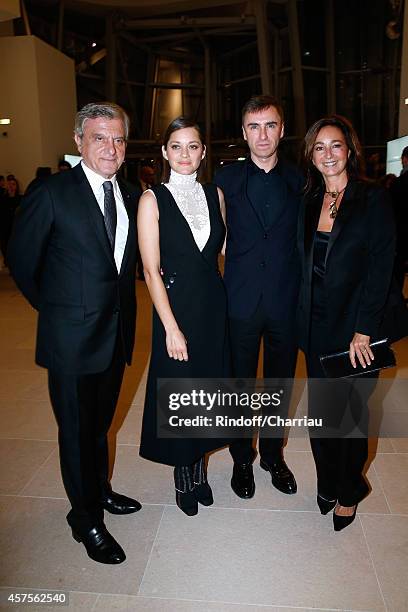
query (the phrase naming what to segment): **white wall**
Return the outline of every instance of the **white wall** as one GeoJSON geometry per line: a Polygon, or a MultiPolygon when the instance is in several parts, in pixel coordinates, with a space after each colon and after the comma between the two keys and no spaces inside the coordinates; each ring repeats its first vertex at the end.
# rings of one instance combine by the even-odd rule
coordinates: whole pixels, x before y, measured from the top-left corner
{"type": "Polygon", "coordinates": [[[23,189],[34,176],[37,166],[50,166],[55,171],[59,158],[65,153],[75,153],[76,149],[72,139],[76,102],[75,72],[74,61],[34,36],[17,36],[15,37],[0,37],[0,56],[2,60],[2,86],[0,90],[0,118],[11,118],[11,124],[7,126],[0,126],[0,174],[14,173],[23,189]]]}

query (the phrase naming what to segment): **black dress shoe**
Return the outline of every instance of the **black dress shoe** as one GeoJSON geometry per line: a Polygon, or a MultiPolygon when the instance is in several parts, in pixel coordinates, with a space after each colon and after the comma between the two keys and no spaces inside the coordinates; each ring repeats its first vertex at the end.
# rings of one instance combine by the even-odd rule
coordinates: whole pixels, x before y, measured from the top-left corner
{"type": "Polygon", "coordinates": [[[329,513],[335,506],[338,500],[334,499],[327,499],[326,496],[323,496],[319,494],[317,496],[317,503],[319,508],[322,515],[325,515],[329,513]]]}
{"type": "Polygon", "coordinates": [[[120,515],[133,513],[139,511],[142,506],[138,501],[123,495],[110,491],[101,501],[103,508],[107,511],[112,514],[120,515]]]}
{"type": "Polygon", "coordinates": [[[354,520],[356,515],[357,505],[357,503],[354,508],[354,511],[352,515],[349,516],[337,515],[334,510],[333,517],[333,521],[334,531],[340,531],[351,524],[354,520]]]}
{"type": "Polygon", "coordinates": [[[95,561],[106,564],[118,564],[123,562],[126,558],[124,551],[118,543],[107,530],[105,525],[95,527],[85,534],[80,534],[72,529],[73,538],[78,542],[82,542],[86,549],[88,556],[95,561]]]}
{"type": "Polygon", "coordinates": [[[176,504],[185,514],[189,516],[195,516],[198,512],[198,503],[193,490],[191,491],[183,492],[176,490],[176,504]]]}
{"type": "Polygon", "coordinates": [[[240,464],[234,462],[232,478],[231,479],[231,487],[238,497],[245,499],[253,498],[255,491],[255,483],[253,473],[253,468],[252,463],[240,464]]]}
{"type": "Polygon", "coordinates": [[[214,502],[212,491],[210,486],[207,482],[199,484],[195,484],[194,493],[196,500],[200,503],[205,506],[211,506],[214,502]]]}
{"type": "Polygon", "coordinates": [[[280,458],[275,461],[268,463],[261,459],[260,464],[261,468],[270,472],[273,486],[283,493],[288,494],[295,494],[297,491],[297,484],[294,476],[286,464],[283,458],[280,458]]]}

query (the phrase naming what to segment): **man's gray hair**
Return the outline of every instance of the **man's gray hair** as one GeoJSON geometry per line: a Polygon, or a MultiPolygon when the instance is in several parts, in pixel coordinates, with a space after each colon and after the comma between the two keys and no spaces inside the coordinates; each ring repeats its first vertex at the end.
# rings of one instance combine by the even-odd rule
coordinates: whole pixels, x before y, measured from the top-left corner
{"type": "Polygon", "coordinates": [[[74,130],[75,134],[82,138],[84,133],[84,124],[87,119],[94,119],[100,117],[111,119],[121,119],[124,125],[125,139],[128,140],[130,120],[126,112],[120,106],[110,102],[103,102],[101,103],[90,103],[84,106],[81,110],[76,113],[75,126],[74,130]]]}

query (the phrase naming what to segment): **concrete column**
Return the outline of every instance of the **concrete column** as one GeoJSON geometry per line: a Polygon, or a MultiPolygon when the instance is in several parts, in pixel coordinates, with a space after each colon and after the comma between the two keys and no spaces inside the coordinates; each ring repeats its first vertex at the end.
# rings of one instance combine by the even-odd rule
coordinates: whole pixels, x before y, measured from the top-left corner
{"type": "Polygon", "coordinates": [[[327,77],[327,108],[328,114],[332,114],[336,112],[336,81],[335,58],[335,39],[334,16],[334,11],[333,0],[326,0],[325,7],[325,20],[326,42],[326,53],[327,61],[326,66],[328,70],[327,77]]]}
{"type": "Polygon", "coordinates": [[[296,134],[298,138],[303,138],[306,132],[305,109],[303,77],[301,58],[300,37],[299,32],[297,8],[297,4],[296,0],[287,0],[287,5],[290,49],[292,69],[292,75],[294,102],[296,122],[296,134]]]}
{"type": "Polygon", "coordinates": [[[65,0],[60,0],[59,3],[58,19],[57,32],[57,47],[61,52],[63,44],[64,24],[65,2],[65,0]]]}
{"type": "Polygon", "coordinates": [[[212,104],[211,100],[212,88],[211,90],[212,84],[211,73],[212,69],[211,64],[211,51],[208,45],[206,43],[204,47],[205,63],[205,141],[207,153],[207,178],[210,180],[212,176],[212,160],[211,137],[211,110],[212,104]]]}
{"type": "Polygon", "coordinates": [[[105,88],[107,101],[116,102],[117,96],[116,88],[117,78],[117,61],[116,38],[116,34],[114,30],[114,22],[113,15],[111,14],[106,17],[106,28],[105,39],[107,53],[106,62],[106,77],[105,88]]]}
{"type": "Polygon", "coordinates": [[[253,6],[256,20],[257,42],[261,78],[262,94],[267,94],[271,95],[273,92],[272,69],[272,61],[270,39],[270,34],[268,25],[266,5],[266,0],[253,0],[253,6]]]}

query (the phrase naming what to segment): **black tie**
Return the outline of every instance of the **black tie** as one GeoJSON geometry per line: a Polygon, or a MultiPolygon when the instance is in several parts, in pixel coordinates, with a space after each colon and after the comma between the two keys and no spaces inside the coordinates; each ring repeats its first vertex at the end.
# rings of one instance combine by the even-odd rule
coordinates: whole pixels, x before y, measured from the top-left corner
{"type": "Polygon", "coordinates": [[[113,186],[111,181],[106,181],[103,183],[104,195],[104,218],[105,226],[109,241],[112,249],[114,252],[115,240],[116,229],[117,223],[117,215],[115,199],[113,190],[113,186]]]}

